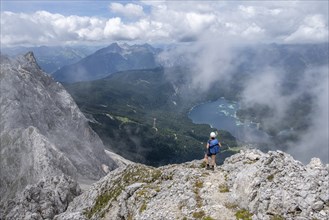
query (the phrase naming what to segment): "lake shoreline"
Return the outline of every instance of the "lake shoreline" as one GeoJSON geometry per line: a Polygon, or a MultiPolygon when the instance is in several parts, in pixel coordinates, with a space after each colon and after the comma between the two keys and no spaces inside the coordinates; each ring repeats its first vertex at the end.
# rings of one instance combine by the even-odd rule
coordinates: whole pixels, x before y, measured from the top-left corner
{"type": "Polygon", "coordinates": [[[239,102],[232,100],[226,100],[225,97],[221,97],[216,100],[209,100],[195,105],[189,110],[187,114],[194,124],[207,124],[211,127],[220,130],[224,130],[230,132],[239,142],[248,143],[270,143],[270,136],[266,132],[259,129],[259,125],[251,121],[243,122],[238,118],[236,113],[239,108],[239,102]]]}

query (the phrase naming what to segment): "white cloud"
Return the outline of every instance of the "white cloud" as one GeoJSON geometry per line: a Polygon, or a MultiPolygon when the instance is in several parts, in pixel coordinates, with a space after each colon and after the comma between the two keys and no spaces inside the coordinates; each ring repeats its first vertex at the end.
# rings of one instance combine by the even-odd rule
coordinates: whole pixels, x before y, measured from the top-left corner
{"type": "Polygon", "coordinates": [[[254,7],[250,6],[246,6],[240,5],[238,8],[244,15],[248,17],[252,17],[256,15],[256,12],[254,7]]]}
{"type": "Polygon", "coordinates": [[[230,2],[206,1],[202,2],[176,1],[145,1],[138,4],[128,3],[110,3],[109,9],[117,16],[107,18],[95,16],[91,17],[56,14],[45,11],[38,11],[34,13],[21,13],[1,12],[1,24],[2,28],[1,43],[7,45],[19,45],[24,43],[33,45],[48,44],[63,44],[71,42],[87,43],[91,41],[106,42],[113,40],[141,41],[150,42],[164,42],[197,41],[205,35],[211,35],[217,39],[226,38],[239,38],[241,42],[274,43],[320,42],[328,39],[328,2],[297,2],[293,1],[276,3],[272,1],[262,2],[252,2],[248,1],[230,2]]]}
{"type": "Polygon", "coordinates": [[[257,24],[253,23],[250,26],[245,29],[242,33],[242,35],[250,38],[250,37],[254,35],[259,35],[259,37],[261,33],[262,34],[265,32],[264,29],[260,28],[257,24]]]}
{"type": "Polygon", "coordinates": [[[215,16],[212,14],[200,14],[192,12],[188,13],[187,13],[185,17],[186,24],[188,29],[192,29],[190,30],[197,33],[209,27],[215,20],[215,16]]]}
{"type": "Polygon", "coordinates": [[[135,4],[129,3],[125,5],[124,5],[120,3],[111,3],[110,6],[109,5],[111,11],[115,13],[125,15],[123,16],[131,18],[134,17],[140,17],[144,16],[143,7],[139,5],[135,4]]]}
{"type": "Polygon", "coordinates": [[[1,43],[5,45],[13,45],[17,44],[36,45],[40,44],[53,45],[64,44],[68,42],[84,40],[97,40],[102,39],[102,35],[97,36],[105,24],[105,22],[97,18],[91,17],[65,16],[58,14],[54,14],[44,11],[39,11],[33,14],[13,13],[9,13],[5,12],[1,14],[2,29],[1,36],[1,43]]]}
{"type": "Polygon", "coordinates": [[[142,39],[144,35],[150,28],[150,23],[146,20],[139,20],[138,22],[129,24],[124,24],[119,17],[118,17],[107,20],[104,30],[104,36],[107,37],[111,38],[115,40],[135,40],[142,39]]]}
{"type": "Polygon", "coordinates": [[[287,37],[285,39],[286,42],[291,43],[296,43],[323,42],[327,42],[328,40],[328,24],[322,15],[317,14],[315,15],[311,15],[306,17],[303,21],[303,23],[299,26],[297,30],[287,37]]]}

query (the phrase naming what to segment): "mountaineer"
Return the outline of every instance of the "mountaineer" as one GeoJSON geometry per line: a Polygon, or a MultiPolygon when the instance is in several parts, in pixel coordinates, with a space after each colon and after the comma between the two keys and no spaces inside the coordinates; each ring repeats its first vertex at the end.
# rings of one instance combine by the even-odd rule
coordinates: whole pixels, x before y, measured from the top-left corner
{"type": "Polygon", "coordinates": [[[219,153],[219,149],[221,146],[220,142],[216,138],[216,134],[215,132],[211,132],[210,134],[210,138],[207,143],[206,148],[205,156],[206,168],[208,170],[214,170],[215,164],[216,154],[219,153]],[[210,167],[208,158],[211,157],[211,161],[212,165],[210,167]]]}

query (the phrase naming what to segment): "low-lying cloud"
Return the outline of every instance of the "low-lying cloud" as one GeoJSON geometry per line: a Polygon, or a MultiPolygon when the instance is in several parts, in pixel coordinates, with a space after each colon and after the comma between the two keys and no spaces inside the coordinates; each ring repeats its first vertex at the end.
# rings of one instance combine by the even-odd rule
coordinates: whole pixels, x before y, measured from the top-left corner
{"type": "Polygon", "coordinates": [[[281,123],[285,116],[289,103],[295,98],[295,94],[291,94],[283,96],[281,92],[281,85],[284,79],[283,76],[282,71],[271,67],[264,69],[260,69],[258,73],[253,73],[250,79],[245,82],[245,87],[242,93],[241,98],[241,104],[247,108],[252,107],[256,105],[261,106],[266,106],[270,108],[272,116],[263,121],[263,126],[267,128],[277,126],[277,123],[281,123]]]}
{"type": "MultiPolygon", "coordinates": [[[[244,76],[241,89],[238,94],[240,105],[244,108],[253,108],[260,105],[269,111],[261,119],[263,128],[267,130],[274,130],[279,128],[277,132],[284,131],[298,136],[296,140],[278,144],[272,149],[284,149],[306,164],[313,157],[318,157],[328,164],[329,157],[328,137],[328,52],[324,52],[329,44],[323,44],[312,47],[312,45],[285,45],[279,46],[254,44],[250,42],[242,43],[243,37],[237,38],[228,38],[216,39],[210,34],[201,40],[171,49],[160,54],[160,59],[166,66],[189,66],[185,76],[185,88],[189,88],[190,94],[196,95],[211,91],[215,82],[225,86],[236,84],[237,77],[244,76]],[[319,58],[325,64],[318,64],[312,59],[312,55],[319,58]],[[308,128],[300,128],[304,125],[303,120],[308,128]],[[305,109],[297,109],[297,104],[305,109]],[[304,51],[307,46],[308,53],[304,51]],[[291,110],[300,112],[296,114],[291,110]],[[313,55],[307,54],[312,51],[313,55]],[[248,68],[241,68],[241,65],[248,68]],[[291,57],[291,61],[286,60],[291,57]]],[[[175,73],[169,71],[171,79],[175,73]]]]}
{"type": "Polygon", "coordinates": [[[329,94],[328,87],[329,83],[328,74],[328,66],[324,66],[322,67],[309,69],[301,85],[303,87],[314,97],[314,101],[312,107],[311,117],[312,121],[311,126],[305,131],[307,132],[301,134],[300,139],[297,143],[290,143],[289,145],[288,152],[297,158],[304,162],[308,162],[311,157],[316,157],[321,158],[323,162],[328,163],[329,161],[329,137],[328,139],[329,131],[328,126],[329,120],[328,116],[329,110],[328,105],[328,98],[329,94]]]}
{"type": "MultiPolygon", "coordinates": [[[[279,66],[276,70],[272,68],[264,70],[259,70],[263,73],[255,73],[253,77],[245,83],[245,87],[242,93],[241,100],[242,105],[246,107],[259,106],[265,106],[271,108],[271,115],[267,117],[262,118],[263,127],[268,129],[271,128],[277,128],[285,124],[285,120],[294,117],[293,113],[289,111],[295,101],[301,99],[306,95],[312,97],[308,100],[311,107],[310,113],[303,116],[297,119],[311,125],[304,131],[299,131],[297,133],[299,140],[296,142],[283,143],[278,145],[287,145],[287,151],[297,158],[305,163],[309,161],[311,157],[320,157],[327,164],[329,159],[328,138],[328,66],[319,67],[308,67],[304,74],[300,74],[301,79],[297,82],[297,88],[289,90],[289,93],[284,94],[281,88],[287,77],[283,77],[285,72],[279,66]]],[[[303,109],[295,109],[295,111],[300,111],[303,109]]]]}

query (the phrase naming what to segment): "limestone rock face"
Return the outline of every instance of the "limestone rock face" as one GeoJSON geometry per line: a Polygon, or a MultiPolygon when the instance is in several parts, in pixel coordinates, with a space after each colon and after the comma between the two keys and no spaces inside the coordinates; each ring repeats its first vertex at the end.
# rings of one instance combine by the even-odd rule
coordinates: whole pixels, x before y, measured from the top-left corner
{"type": "Polygon", "coordinates": [[[50,177],[66,175],[80,182],[96,181],[105,175],[103,167],[110,171],[117,167],[116,163],[105,153],[103,144],[95,132],[89,127],[88,122],[71,97],[65,90],[62,85],[56,82],[40,69],[32,53],[29,53],[15,60],[13,60],[1,55],[0,94],[0,104],[1,108],[0,115],[0,136],[1,144],[0,173],[0,187],[1,203],[13,198],[28,185],[37,183],[45,178],[50,177]]]}
{"type": "Polygon", "coordinates": [[[232,192],[231,201],[239,205],[239,207],[247,209],[254,214],[254,219],[270,219],[274,216],[281,216],[286,219],[294,219],[297,217],[300,219],[327,219],[329,216],[329,184],[328,165],[324,166],[319,159],[315,158],[306,166],[295,160],[289,155],[280,151],[270,151],[267,155],[257,150],[242,152],[226,159],[224,164],[221,168],[225,171],[228,184],[232,192]]]}
{"type": "Polygon", "coordinates": [[[54,216],[65,211],[68,205],[73,199],[81,193],[79,186],[76,181],[69,177],[62,175],[63,176],[48,177],[40,181],[36,184],[27,186],[23,191],[20,196],[13,200],[7,202],[5,213],[6,219],[53,219],[54,216]]]}
{"type": "Polygon", "coordinates": [[[202,161],[195,161],[178,165],[170,165],[158,168],[154,168],[136,164],[131,164],[113,171],[94,185],[80,196],[75,198],[64,213],[55,216],[55,220],[116,219],[223,219],[235,219],[242,213],[252,219],[328,219],[329,214],[328,191],[328,166],[326,167],[316,158],[310,164],[306,166],[295,160],[289,155],[279,151],[266,153],[255,150],[246,150],[227,159],[223,165],[218,167],[213,171],[206,170],[202,165],[202,161]]]}
{"type": "Polygon", "coordinates": [[[235,219],[233,211],[225,206],[228,193],[223,193],[219,192],[219,186],[224,184],[224,175],[217,169],[214,171],[207,171],[201,167],[201,161],[193,161],[179,165],[170,165],[158,168],[154,168],[138,164],[131,164],[113,171],[101,180],[93,185],[90,189],[75,199],[69,206],[66,212],[55,217],[56,220],[70,219],[74,220],[95,219],[143,219],[147,220],[152,219],[200,219],[203,217],[210,217],[214,219],[235,219]]]}

